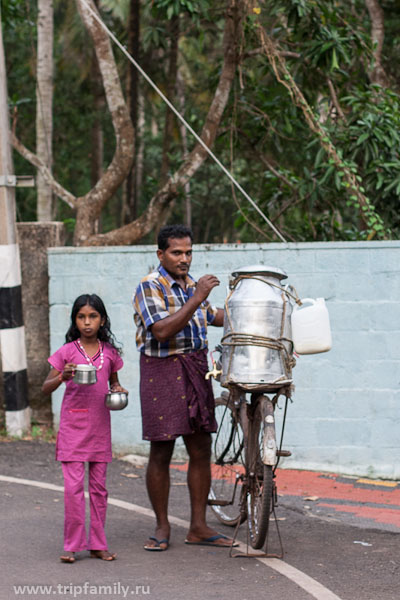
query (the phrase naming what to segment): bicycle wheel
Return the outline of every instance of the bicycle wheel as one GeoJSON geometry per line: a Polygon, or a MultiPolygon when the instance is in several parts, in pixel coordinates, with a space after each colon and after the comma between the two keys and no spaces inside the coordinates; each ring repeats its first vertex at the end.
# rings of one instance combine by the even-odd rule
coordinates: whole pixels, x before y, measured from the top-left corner
{"type": "Polygon", "coordinates": [[[240,506],[241,490],[241,477],[244,471],[242,458],[243,452],[243,434],[235,416],[229,395],[224,392],[221,397],[215,400],[215,414],[218,425],[217,433],[213,434],[211,467],[212,473],[212,479],[208,502],[217,519],[222,523],[229,526],[234,526],[245,520],[245,516],[241,516],[240,506]]]}
{"type": "MultiPolygon", "coordinates": [[[[248,481],[247,500],[248,526],[250,541],[253,548],[258,549],[262,547],[267,537],[270,517],[274,504],[274,479],[273,466],[263,464],[263,441],[265,426],[265,418],[269,415],[273,415],[274,409],[272,402],[266,397],[262,396],[257,399],[249,425],[249,434],[247,459],[248,481]]],[[[270,428],[274,426],[273,422],[266,425],[270,428]]]]}

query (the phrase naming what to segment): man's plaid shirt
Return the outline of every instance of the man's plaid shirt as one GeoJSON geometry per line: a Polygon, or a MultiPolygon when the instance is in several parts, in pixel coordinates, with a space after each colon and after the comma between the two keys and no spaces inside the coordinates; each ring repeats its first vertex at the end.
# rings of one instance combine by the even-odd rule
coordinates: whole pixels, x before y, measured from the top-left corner
{"type": "Polygon", "coordinates": [[[136,291],[133,301],[135,311],[134,320],[137,327],[136,342],[138,350],[146,355],[156,357],[165,357],[176,354],[195,351],[200,349],[207,348],[207,325],[213,322],[217,313],[217,308],[213,306],[206,300],[201,304],[185,327],[172,338],[165,342],[158,342],[151,332],[150,327],[156,322],[178,311],[194,293],[196,282],[189,274],[186,278],[186,291],[172,278],[164,268],[160,265],[157,270],[151,273],[142,279],[136,291]]]}

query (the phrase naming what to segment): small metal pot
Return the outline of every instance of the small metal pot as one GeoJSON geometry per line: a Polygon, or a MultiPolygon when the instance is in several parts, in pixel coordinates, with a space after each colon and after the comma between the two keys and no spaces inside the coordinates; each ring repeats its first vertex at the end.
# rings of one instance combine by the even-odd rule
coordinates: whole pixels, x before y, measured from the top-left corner
{"type": "Polygon", "coordinates": [[[122,410],[127,406],[128,402],[128,393],[122,392],[111,392],[111,391],[106,394],[105,402],[105,406],[110,410],[122,410]]]}
{"type": "Polygon", "coordinates": [[[75,373],[73,379],[76,383],[83,385],[89,385],[93,384],[97,382],[97,378],[96,367],[92,365],[86,364],[79,364],[76,366],[75,373]]]}

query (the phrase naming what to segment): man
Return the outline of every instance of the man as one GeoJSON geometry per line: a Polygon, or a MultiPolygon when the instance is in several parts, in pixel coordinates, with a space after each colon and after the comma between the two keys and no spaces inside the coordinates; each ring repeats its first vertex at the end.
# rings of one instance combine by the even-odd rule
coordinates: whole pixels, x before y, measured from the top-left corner
{"type": "Polygon", "coordinates": [[[204,275],[196,283],[189,273],[192,257],[192,231],[183,225],[173,225],[162,228],[159,234],[157,255],[160,262],[158,269],[141,280],[134,298],[134,318],[137,329],[136,342],[140,354],[140,388],[143,430],[143,439],[150,440],[151,444],[146,479],[148,494],[156,516],[156,528],[154,537],[150,537],[144,548],[153,551],[168,550],[170,535],[170,525],[168,520],[169,468],[176,438],[182,435],[189,457],[189,462],[187,478],[191,505],[191,522],[185,543],[225,547],[230,546],[231,540],[209,528],[206,523],[207,499],[211,481],[210,463],[211,449],[211,432],[216,432],[216,423],[214,415],[214,398],[210,381],[204,378],[207,371],[207,325],[223,326],[223,310],[213,307],[207,299],[212,289],[220,284],[215,275],[204,275]]]}

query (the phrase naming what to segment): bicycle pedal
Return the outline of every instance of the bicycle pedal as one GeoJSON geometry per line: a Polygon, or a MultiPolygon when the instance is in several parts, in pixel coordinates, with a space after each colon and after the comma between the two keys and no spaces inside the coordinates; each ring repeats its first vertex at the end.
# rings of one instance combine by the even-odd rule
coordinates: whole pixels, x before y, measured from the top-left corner
{"type": "Polygon", "coordinates": [[[232,502],[228,500],[209,499],[208,498],[207,504],[211,506],[227,506],[232,504],[232,502]]]}
{"type": "Polygon", "coordinates": [[[277,450],[276,454],[277,454],[278,457],[288,457],[292,455],[291,451],[287,450],[277,450]]]}

